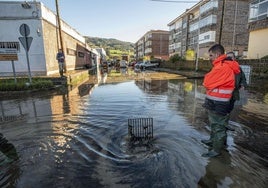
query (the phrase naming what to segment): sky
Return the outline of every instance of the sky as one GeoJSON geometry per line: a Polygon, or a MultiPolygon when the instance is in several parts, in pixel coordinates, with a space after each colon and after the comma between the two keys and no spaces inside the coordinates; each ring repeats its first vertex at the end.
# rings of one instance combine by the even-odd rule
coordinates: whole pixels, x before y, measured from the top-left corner
{"type": "MultiPolygon", "coordinates": [[[[184,1],[184,3],[175,3],[171,1],[167,2],[160,2],[148,0],[58,0],[60,14],[61,18],[79,33],[84,36],[107,38],[114,38],[123,41],[135,43],[147,32],[151,30],[169,30],[167,24],[183,13],[187,8],[191,8],[195,3],[189,3],[190,1],[184,1]]],[[[56,13],[55,0],[35,0],[42,2],[47,7],[56,13]]]]}

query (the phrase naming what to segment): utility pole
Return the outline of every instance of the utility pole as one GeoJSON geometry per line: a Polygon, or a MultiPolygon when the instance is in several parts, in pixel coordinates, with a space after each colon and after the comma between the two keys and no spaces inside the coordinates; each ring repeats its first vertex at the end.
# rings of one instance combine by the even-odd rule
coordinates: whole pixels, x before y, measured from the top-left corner
{"type": "Polygon", "coordinates": [[[200,11],[201,7],[201,4],[199,4],[199,9],[198,24],[198,30],[197,43],[196,56],[195,69],[196,73],[198,71],[199,57],[199,49],[200,45],[199,47],[199,41],[200,29],[200,25],[201,15],[200,11]]]}
{"type": "MultiPolygon", "coordinates": [[[[60,46],[64,55],[65,55],[65,50],[63,42],[62,30],[61,25],[60,13],[59,12],[58,0],[55,0],[56,7],[57,19],[59,31],[58,33],[59,33],[60,46]]],[[[66,64],[66,60],[64,60],[64,72],[67,73],[66,64]]]]}
{"type": "Polygon", "coordinates": [[[222,37],[222,33],[224,20],[225,5],[225,0],[222,0],[222,9],[221,20],[220,24],[219,39],[219,44],[221,44],[222,37]]]}

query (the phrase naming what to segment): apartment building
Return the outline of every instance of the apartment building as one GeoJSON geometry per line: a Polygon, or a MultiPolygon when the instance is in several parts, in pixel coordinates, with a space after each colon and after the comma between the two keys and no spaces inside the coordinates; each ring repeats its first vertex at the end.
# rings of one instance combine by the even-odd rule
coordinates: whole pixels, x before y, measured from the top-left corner
{"type": "Polygon", "coordinates": [[[137,60],[150,60],[152,57],[164,60],[167,60],[169,57],[168,47],[169,43],[169,32],[164,30],[150,30],[139,39],[135,44],[135,55],[137,60]]]}
{"type": "Polygon", "coordinates": [[[225,47],[226,51],[234,51],[238,57],[246,57],[248,50],[248,14],[249,10],[248,5],[248,0],[204,0],[199,2],[169,23],[168,23],[170,35],[169,40],[169,56],[176,54],[184,58],[188,51],[193,51],[194,56],[205,59],[208,59],[208,50],[213,44],[218,43],[222,44],[225,47]]]}
{"type": "Polygon", "coordinates": [[[256,59],[264,57],[264,56],[268,56],[268,0],[255,0],[251,1],[249,6],[250,10],[249,17],[249,37],[248,54],[248,58],[252,59],[256,59]]]}

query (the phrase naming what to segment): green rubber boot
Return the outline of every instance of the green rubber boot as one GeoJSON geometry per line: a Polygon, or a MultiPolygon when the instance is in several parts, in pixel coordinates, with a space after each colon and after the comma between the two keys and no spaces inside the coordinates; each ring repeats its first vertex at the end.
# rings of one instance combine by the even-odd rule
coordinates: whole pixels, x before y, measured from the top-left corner
{"type": "MultiPolygon", "coordinates": [[[[225,144],[227,139],[226,129],[226,125],[229,119],[229,117],[228,115],[224,116],[217,114],[211,111],[209,111],[208,114],[208,116],[211,128],[211,136],[210,138],[211,142],[208,141],[210,140],[206,140],[205,143],[206,145],[210,145],[212,146],[212,150],[202,155],[204,157],[215,157],[220,155],[221,154],[221,150],[225,148],[225,144]]],[[[205,142],[200,141],[203,143],[205,142]]]]}

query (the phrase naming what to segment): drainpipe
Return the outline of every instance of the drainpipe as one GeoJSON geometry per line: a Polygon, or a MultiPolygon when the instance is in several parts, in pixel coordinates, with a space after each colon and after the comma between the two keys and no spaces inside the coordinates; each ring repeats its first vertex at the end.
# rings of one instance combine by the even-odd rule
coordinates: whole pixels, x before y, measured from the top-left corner
{"type": "Polygon", "coordinates": [[[232,46],[232,50],[234,50],[235,42],[236,30],[236,26],[237,20],[236,22],[237,17],[237,13],[238,5],[237,0],[236,0],[235,4],[236,2],[235,8],[234,23],[233,35],[232,46]]]}

